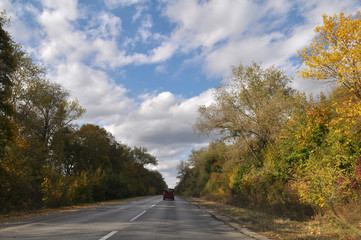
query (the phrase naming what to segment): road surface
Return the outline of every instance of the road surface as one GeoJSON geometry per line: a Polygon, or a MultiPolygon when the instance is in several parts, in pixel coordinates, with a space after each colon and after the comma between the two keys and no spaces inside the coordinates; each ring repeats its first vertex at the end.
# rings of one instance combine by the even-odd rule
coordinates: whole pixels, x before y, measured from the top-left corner
{"type": "Polygon", "coordinates": [[[107,240],[126,239],[195,239],[218,239],[216,240],[237,239],[246,240],[251,238],[235,230],[222,222],[215,219],[210,215],[202,211],[197,207],[177,196],[175,201],[169,200],[162,201],[162,196],[153,196],[104,205],[99,205],[87,208],[33,217],[14,222],[0,224],[0,239],[64,239],[68,240],[73,239],[107,240]]]}

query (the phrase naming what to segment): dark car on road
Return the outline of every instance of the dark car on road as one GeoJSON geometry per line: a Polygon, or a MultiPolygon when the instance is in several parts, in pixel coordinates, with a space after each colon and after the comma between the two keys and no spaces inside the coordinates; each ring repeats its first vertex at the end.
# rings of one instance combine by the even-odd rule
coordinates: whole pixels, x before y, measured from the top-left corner
{"type": "Polygon", "coordinates": [[[163,192],[163,200],[167,199],[166,198],[174,200],[174,189],[170,188],[165,188],[163,192]]]}

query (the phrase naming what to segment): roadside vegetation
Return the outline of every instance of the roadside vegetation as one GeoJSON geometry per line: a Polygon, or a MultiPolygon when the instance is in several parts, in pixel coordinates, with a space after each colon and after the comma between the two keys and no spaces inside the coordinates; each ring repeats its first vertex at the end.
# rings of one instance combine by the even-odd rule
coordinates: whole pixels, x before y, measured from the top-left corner
{"type": "Polygon", "coordinates": [[[22,50],[21,46],[13,41],[8,32],[4,29],[9,22],[4,13],[0,17],[0,213],[5,213],[13,211],[37,209],[45,207],[57,207],[152,194],[160,194],[166,184],[159,171],[151,171],[144,167],[148,164],[157,165],[157,159],[148,153],[146,147],[137,147],[131,148],[125,144],[119,142],[108,132],[102,127],[92,124],[77,125],[76,121],[85,111],[76,100],[71,100],[68,92],[61,85],[50,82],[46,77],[46,70],[41,64],[35,63],[31,56],[22,50]]]}
{"type": "MultiPolygon", "coordinates": [[[[340,223],[340,220],[331,215],[325,215],[317,214],[309,218],[301,219],[294,219],[284,216],[276,215],[267,211],[263,211],[258,209],[253,209],[237,206],[237,203],[227,204],[202,198],[193,198],[188,198],[194,203],[211,210],[215,211],[218,215],[222,215],[228,217],[230,221],[238,223],[242,228],[246,228],[252,231],[272,239],[281,240],[332,240],[339,239],[341,240],[360,239],[360,229],[356,221],[348,222],[346,227],[344,223],[340,223]]],[[[344,210],[343,214],[348,216],[349,220],[358,218],[361,212],[349,212],[351,206],[347,206],[344,210]]]]}
{"type": "MultiPolygon", "coordinates": [[[[248,220],[256,219],[257,224],[271,227],[270,222],[276,221],[278,228],[284,223],[292,231],[305,232],[309,235],[303,236],[295,234],[291,237],[284,233],[279,232],[275,239],[310,239],[310,235],[317,239],[360,239],[361,235],[361,64],[361,12],[346,17],[342,12],[338,15],[323,17],[323,25],[316,28],[314,41],[308,46],[298,52],[298,57],[302,60],[304,68],[299,71],[299,76],[308,79],[316,79],[333,84],[333,88],[317,96],[307,96],[290,87],[291,79],[286,76],[284,72],[273,67],[265,69],[258,62],[247,66],[241,65],[232,67],[232,75],[223,81],[215,91],[215,103],[200,107],[197,121],[194,126],[195,132],[200,135],[215,133],[220,134],[221,138],[198,150],[193,150],[187,161],[182,162],[178,167],[179,182],[175,190],[180,194],[214,200],[223,203],[268,214],[261,217],[252,216],[248,220]],[[275,217],[281,217],[286,220],[276,220],[275,217]],[[308,224],[311,230],[306,230],[308,224]]],[[[228,206],[225,210],[242,218],[242,210],[228,206]]]]}

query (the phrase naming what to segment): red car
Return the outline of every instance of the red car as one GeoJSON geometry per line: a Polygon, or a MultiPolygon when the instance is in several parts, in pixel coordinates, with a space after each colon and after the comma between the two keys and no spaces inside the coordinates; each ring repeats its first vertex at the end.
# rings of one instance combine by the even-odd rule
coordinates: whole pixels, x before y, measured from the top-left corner
{"type": "Polygon", "coordinates": [[[174,200],[174,189],[170,188],[165,188],[163,192],[163,200],[165,200],[167,198],[174,200]]]}

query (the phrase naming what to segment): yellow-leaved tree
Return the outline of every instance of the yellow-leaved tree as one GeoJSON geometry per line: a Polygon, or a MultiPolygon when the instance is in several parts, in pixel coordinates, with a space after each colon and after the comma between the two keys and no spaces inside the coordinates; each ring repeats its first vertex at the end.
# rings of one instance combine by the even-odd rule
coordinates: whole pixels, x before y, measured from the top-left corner
{"type": "Polygon", "coordinates": [[[342,12],[338,15],[331,16],[323,15],[323,25],[315,28],[316,35],[313,42],[307,47],[298,52],[298,56],[306,66],[299,72],[301,76],[308,79],[313,78],[320,80],[327,80],[342,84],[355,94],[358,99],[361,99],[361,16],[361,12],[358,11],[354,16],[352,15],[347,16],[342,12]]]}
{"type": "MultiPolygon", "coordinates": [[[[320,208],[330,208],[334,210],[353,200],[360,200],[361,186],[358,179],[360,164],[359,159],[361,155],[360,142],[361,124],[361,12],[357,12],[353,15],[346,16],[342,11],[339,16],[335,15],[331,16],[323,15],[323,25],[315,28],[316,35],[313,42],[309,46],[302,49],[298,54],[305,66],[298,74],[307,79],[316,79],[326,81],[332,81],[342,85],[333,90],[326,101],[327,105],[319,105],[319,109],[327,113],[327,118],[321,118],[323,125],[322,143],[311,150],[308,158],[297,175],[296,186],[302,200],[320,208]]],[[[315,126],[312,121],[313,112],[306,118],[313,130],[315,126]]],[[[309,134],[312,138],[321,134],[309,134]]]]}

